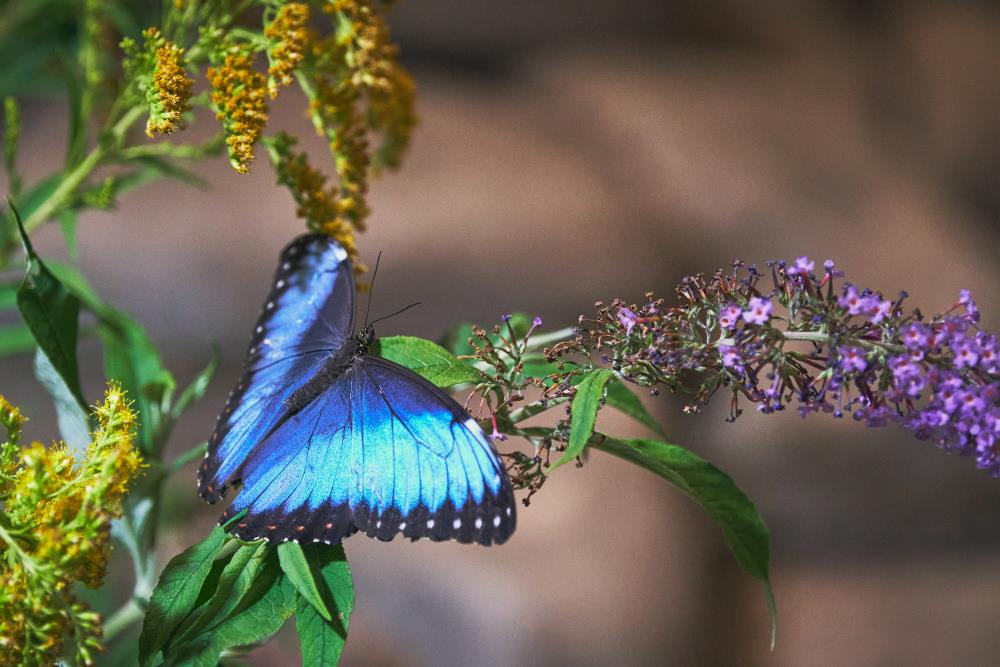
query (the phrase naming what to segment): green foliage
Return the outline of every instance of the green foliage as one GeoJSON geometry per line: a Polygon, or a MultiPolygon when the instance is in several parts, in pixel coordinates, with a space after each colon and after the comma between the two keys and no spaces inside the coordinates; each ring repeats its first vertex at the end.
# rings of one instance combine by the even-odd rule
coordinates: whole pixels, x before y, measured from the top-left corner
{"type": "Polygon", "coordinates": [[[208,577],[214,562],[226,540],[225,534],[221,528],[215,528],[204,541],[191,547],[168,563],[161,574],[156,588],[151,596],[139,640],[139,661],[141,665],[153,665],[153,659],[167,644],[171,634],[191,611],[198,600],[201,588],[208,577]]]}
{"type": "Polygon", "coordinates": [[[378,340],[379,355],[408,368],[437,386],[446,387],[462,384],[476,384],[483,379],[483,375],[471,366],[463,363],[455,356],[442,347],[430,341],[410,336],[395,336],[378,340]]]}
{"type": "Polygon", "coordinates": [[[300,598],[296,611],[296,626],[300,639],[303,665],[334,665],[338,662],[346,641],[350,615],[354,606],[354,591],[351,574],[342,545],[332,548],[326,548],[322,545],[311,545],[305,548],[307,558],[319,572],[322,583],[322,593],[327,608],[337,610],[337,614],[330,620],[324,619],[310,603],[300,598]]]}
{"type": "Polygon", "coordinates": [[[140,639],[139,665],[215,665],[224,652],[258,643],[273,635],[293,615],[302,640],[303,654],[308,665],[335,665],[342,649],[354,600],[353,585],[342,546],[312,545],[306,548],[290,541],[276,546],[262,542],[244,543],[230,537],[219,526],[204,541],[176,557],[167,565],[152,596],[140,639]]]}
{"type": "Polygon", "coordinates": [[[632,391],[622,380],[613,379],[607,384],[605,398],[606,404],[638,421],[658,435],[664,435],[662,428],[647,410],[645,406],[637,394],[632,391]]]}
{"type": "Polygon", "coordinates": [[[287,542],[278,545],[277,550],[282,571],[287,576],[302,598],[312,606],[324,620],[330,621],[332,617],[323,600],[301,546],[295,542],[287,542]]]}
{"type": "Polygon", "coordinates": [[[613,372],[608,369],[597,369],[584,374],[583,379],[576,387],[576,392],[571,404],[572,417],[568,445],[562,457],[551,465],[550,471],[580,455],[588,443],[593,432],[598,410],[600,409],[606,387],[613,377],[613,372]]]}

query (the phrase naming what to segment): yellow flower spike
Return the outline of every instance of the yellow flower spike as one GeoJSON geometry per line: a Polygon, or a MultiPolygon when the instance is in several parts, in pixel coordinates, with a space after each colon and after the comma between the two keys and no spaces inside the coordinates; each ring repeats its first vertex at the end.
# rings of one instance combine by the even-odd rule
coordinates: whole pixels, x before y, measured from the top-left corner
{"type": "Polygon", "coordinates": [[[281,7],[264,31],[265,36],[275,44],[268,52],[270,62],[268,84],[269,95],[273,98],[277,97],[279,86],[286,86],[292,83],[292,74],[302,61],[312,37],[307,26],[309,15],[309,7],[306,3],[292,2],[281,7]]]}
{"type": "Polygon", "coordinates": [[[176,129],[184,127],[183,114],[189,110],[191,93],[193,82],[184,69],[183,50],[171,43],[166,42],[156,50],[152,92],[156,99],[150,106],[155,110],[147,121],[146,132],[149,137],[159,134],[170,134],[176,129]]]}
{"type": "Polygon", "coordinates": [[[209,67],[206,73],[212,88],[211,97],[217,116],[224,128],[231,165],[239,173],[247,173],[253,157],[253,150],[268,120],[266,77],[254,69],[252,55],[236,52],[225,56],[224,63],[218,67],[209,67]]]}

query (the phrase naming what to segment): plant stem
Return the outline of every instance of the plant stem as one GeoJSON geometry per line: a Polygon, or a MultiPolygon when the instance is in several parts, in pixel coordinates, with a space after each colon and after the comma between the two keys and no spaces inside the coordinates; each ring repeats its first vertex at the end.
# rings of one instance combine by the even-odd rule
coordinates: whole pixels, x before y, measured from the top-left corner
{"type": "Polygon", "coordinates": [[[134,107],[125,113],[110,130],[111,142],[104,140],[100,141],[83,160],[64,176],[59,185],[24,221],[25,230],[29,233],[52,218],[76,190],[113,150],[114,144],[121,140],[128,128],[145,112],[141,107],[134,107]]]}
{"type": "MultiPolygon", "coordinates": [[[[819,332],[797,331],[783,331],[782,336],[785,340],[794,341],[806,341],[827,344],[831,343],[831,337],[827,334],[819,332]]],[[[871,341],[863,339],[851,338],[843,340],[870,349],[881,349],[889,352],[898,353],[902,353],[906,351],[906,346],[888,343],[871,341]]]]}
{"type": "Polygon", "coordinates": [[[104,623],[102,637],[105,642],[109,642],[119,634],[142,619],[144,615],[144,610],[138,603],[135,598],[131,598],[126,602],[120,608],[111,614],[104,623]]]}

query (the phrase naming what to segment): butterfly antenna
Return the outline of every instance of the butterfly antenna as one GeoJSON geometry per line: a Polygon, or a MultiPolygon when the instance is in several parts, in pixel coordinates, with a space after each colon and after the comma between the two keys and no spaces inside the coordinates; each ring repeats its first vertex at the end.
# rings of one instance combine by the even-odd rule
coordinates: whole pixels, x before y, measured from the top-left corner
{"type": "Polygon", "coordinates": [[[375,267],[372,275],[366,308],[365,319],[365,328],[369,325],[368,320],[373,293],[381,256],[381,250],[378,254],[375,267]]]}
{"type": "Polygon", "coordinates": [[[416,306],[421,305],[421,302],[415,302],[406,306],[395,312],[385,316],[378,318],[369,324],[369,326],[373,326],[376,323],[395,316],[400,314],[416,306]]]}

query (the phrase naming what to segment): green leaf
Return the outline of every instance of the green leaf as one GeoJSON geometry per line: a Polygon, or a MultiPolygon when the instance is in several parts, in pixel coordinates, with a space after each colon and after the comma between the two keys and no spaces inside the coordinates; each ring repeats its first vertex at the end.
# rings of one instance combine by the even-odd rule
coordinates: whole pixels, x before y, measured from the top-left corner
{"type": "Polygon", "coordinates": [[[550,472],[580,455],[586,446],[594,430],[597,413],[601,406],[606,386],[614,376],[614,371],[607,369],[595,369],[585,374],[577,385],[571,405],[570,435],[567,448],[562,457],[549,468],[550,472]]]}
{"type": "Polygon", "coordinates": [[[77,232],[76,234],[78,215],[76,211],[69,209],[61,209],[56,215],[58,223],[63,235],[68,255],[72,261],[76,262],[78,255],[77,232]]]}
{"type": "Polygon", "coordinates": [[[90,426],[88,412],[79,401],[40,346],[36,351],[34,362],[35,376],[51,397],[56,413],[58,426],[61,438],[75,451],[82,452],[90,442],[90,426]]]}
{"type": "Polygon", "coordinates": [[[353,609],[355,598],[351,573],[341,544],[331,547],[316,544],[305,547],[307,560],[315,565],[320,573],[323,588],[322,592],[328,608],[336,609],[337,613],[331,621],[324,619],[308,601],[300,597],[296,612],[296,628],[300,638],[303,665],[330,666],[337,665],[346,640],[350,615],[353,609]]]}
{"type": "Polygon", "coordinates": [[[176,651],[170,650],[170,659],[166,664],[199,667],[216,667],[222,653],[234,647],[251,645],[263,641],[278,631],[295,612],[298,598],[295,587],[272,560],[268,558],[262,571],[256,578],[244,601],[231,616],[208,632],[201,635],[189,645],[176,651]]]}
{"type": "Polygon", "coordinates": [[[265,541],[241,545],[233,554],[221,571],[214,590],[209,598],[185,620],[176,633],[176,639],[171,641],[172,645],[183,645],[186,641],[215,627],[227,618],[246,596],[268,557],[274,555],[274,551],[265,541]]]}
{"type": "Polygon", "coordinates": [[[164,569],[152,594],[139,638],[139,665],[151,665],[156,655],[166,644],[173,632],[189,613],[197,602],[202,585],[207,578],[217,555],[226,542],[226,535],[221,527],[216,527],[204,541],[191,547],[171,560],[164,569]]]}
{"type": "Polygon", "coordinates": [[[181,393],[172,409],[172,417],[175,421],[180,418],[189,406],[202,398],[210,383],[219,365],[220,357],[218,347],[213,345],[211,349],[211,355],[208,363],[204,369],[198,373],[191,382],[181,393]]]}
{"type": "Polygon", "coordinates": [[[462,355],[470,355],[475,353],[468,340],[472,335],[474,325],[470,322],[464,322],[450,328],[445,334],[441,340],[441,345],[457,356],[462,355]]]}
{"type": "Polygon", "coordinates": [[[655,440],[621,440],[608,437],[597,437],[593,446],[654,472],[676,486],[703,507],[722,530],[725,540],[741,567],[764,584],[772,622],[771,644],[774,645],[776,616],[774,596],[769,577],[770,549],[770,537],[768,529],[753,504],[728,475],[683,447],[655,440]]]}
{"type": "Polygon", "coordinates": [[[0,310],[10,309],[16,307],[16,296],[19,283],[0,284],[0,310]]]}
{"type": "Polygon", "coordinates": [[[298,591],[300,595],[308,601],[325,620],[331,620],[331,615],[325,604],[318,588],[311,569],[301,546],[296,542],[282,542],[277,548],[280,565],[282,570],[298,591]]]}
{"type": "Polygon", "coordinates": [[[35,348],[35,341],[30,329],[23,325],[11,325],[9,326],[0,326],[0,356],[4,356],[28,351],[35,348]]]}
{"type": "Polygon", "coordinates": [[[26,255],[26,274],[17,291],[16,300],[21,315],[50,366],[60,378],[66,389],[86,415],[87,405],[79,385],[79,375],[76,351],[80,302],[48,269],[37,256],[23,227],[17,211],[12,207],[26,255]]]}
{"type": "Polygon", "coordinates": [[[635,419],[646,426],[658,435],[664,435],[661,427],[648,412],[638,395],[634,392],[623,382],[616,378],[607,384],[606,404],[635,419]]]}
{"type": "Polygon", "coordinates": [[[409,336],[397,336],[379,339],[379,355],[397,363],[413,371],[439,387],[447,387],[459,384],[476,383],[482,379],[481,373],[474,368],[462,362],[444,348],[428,340],[409,336]]]}

